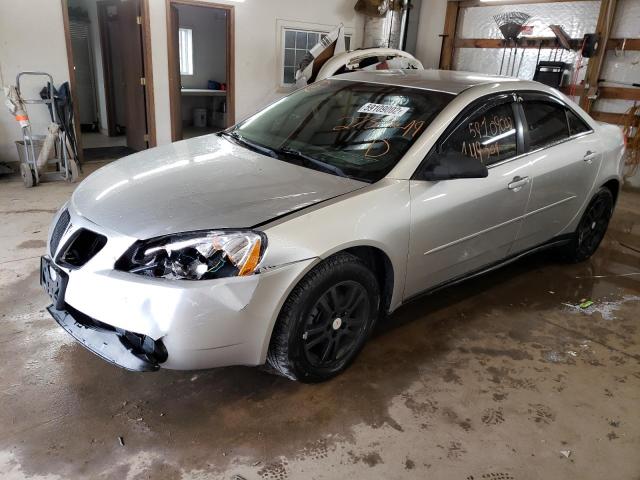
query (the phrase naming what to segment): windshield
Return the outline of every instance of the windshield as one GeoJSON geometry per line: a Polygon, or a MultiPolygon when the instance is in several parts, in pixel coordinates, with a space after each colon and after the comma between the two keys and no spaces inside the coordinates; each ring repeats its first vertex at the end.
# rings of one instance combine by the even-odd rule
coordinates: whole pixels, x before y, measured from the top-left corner
{"type": "Polygon", "coordinates": [[[452,94],[398,86],[329,79],[308,86],[282,99],[246,120],[226,133],[245,146],[280,159],[325,172],[368,182],[374,182],[384,177],[397,163],[434,118],[453,98],[452,94]]]}

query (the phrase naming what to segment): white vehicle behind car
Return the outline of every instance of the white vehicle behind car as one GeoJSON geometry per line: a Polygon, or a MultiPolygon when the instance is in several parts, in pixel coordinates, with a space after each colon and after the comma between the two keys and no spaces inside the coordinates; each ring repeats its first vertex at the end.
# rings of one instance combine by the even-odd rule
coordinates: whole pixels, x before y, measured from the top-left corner
{"type": "Polygon", "coordinates": [[[322,80],[332,76],[361,70],[368,71],[391,70],[424,70],[423,64],[411,54],[402,50],[387,48],[367,48],[341,53],[333,56],[324,63],[319,70],[317,76],[316,81],[322,80]]]}

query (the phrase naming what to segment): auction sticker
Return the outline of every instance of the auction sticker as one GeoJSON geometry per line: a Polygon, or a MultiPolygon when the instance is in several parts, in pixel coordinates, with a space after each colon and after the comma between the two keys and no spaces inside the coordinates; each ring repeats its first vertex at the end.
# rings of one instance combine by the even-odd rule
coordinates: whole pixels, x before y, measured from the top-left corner
{"type": "Polygon", "coordinates": [[[395,116],[399,117],[405,114],[411,108],[391,105],[380,104],[372,103],[367,103],[358,110],[358,113],[366,113],[382,115],[389,116],[395,116]]]}

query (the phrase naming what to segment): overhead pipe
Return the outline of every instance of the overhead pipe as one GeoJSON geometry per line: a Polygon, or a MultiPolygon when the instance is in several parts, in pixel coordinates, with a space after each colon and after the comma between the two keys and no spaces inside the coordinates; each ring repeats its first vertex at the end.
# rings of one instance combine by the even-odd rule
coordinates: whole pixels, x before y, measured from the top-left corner
{"type": "Polygon", "coordinates": [[[361,0],[356,6],[356,10],[365,14],[363,48],[370,48],[379,47],[386,48],[403,49],[406,28],[406,24],[408,17],[407,13],[409,6],[409,0],[361,0]]]}

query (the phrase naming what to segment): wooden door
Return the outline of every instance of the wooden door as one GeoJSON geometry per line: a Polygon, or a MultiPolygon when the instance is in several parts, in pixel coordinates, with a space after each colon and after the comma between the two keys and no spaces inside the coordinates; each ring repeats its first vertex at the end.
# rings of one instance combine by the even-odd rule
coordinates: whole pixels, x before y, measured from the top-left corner
{"type": "Polygon", "coordinates": [[[118,20],[120,24],[121,44],[125,89],[126,134],[128,147],[138,151],[148,148],[147,135],[146,101],[145,97],[143,52],[142,41],[142,26],[137,22],[140,15],[140,0],[130,0],[119,3],[118,20]]]}
{"type": "Polygon", "coordinates": [[[175,5],[170,5],[168,28],[168,34],[169,76],[170,100],[172,102],[171,109],[171,119],[172,141],[181,140],[183,136],[182,127],[181,98],[181,84],[180,71],[179,48],[179,12],[175,5]]]}

